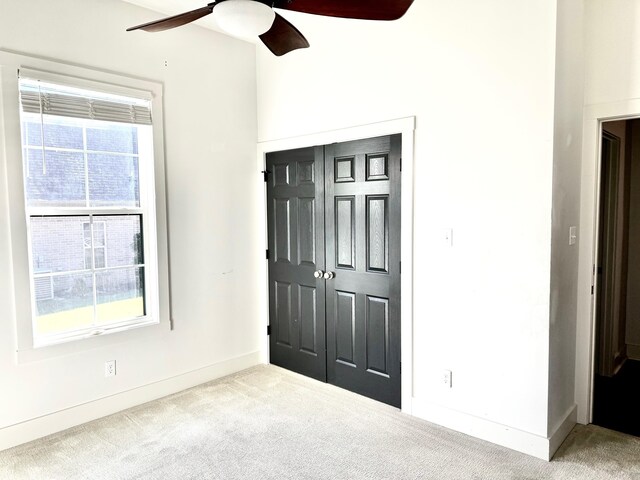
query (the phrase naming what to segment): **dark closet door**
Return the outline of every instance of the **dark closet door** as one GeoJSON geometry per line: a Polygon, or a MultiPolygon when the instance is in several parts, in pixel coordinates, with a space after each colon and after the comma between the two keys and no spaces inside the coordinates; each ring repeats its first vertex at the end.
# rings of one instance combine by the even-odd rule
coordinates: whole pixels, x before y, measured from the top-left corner
{"type": "Polygon", "coordinates": [[[271,363],[326,382],[325,319],[325,279],[313,276],[317,270],[324,270],[325,260],[323,186],[324,172],[323,146],[268,154],[266,162],[269,173],[267,183],[269,267],[269,313],[271,330],[270,343],[270,358],[271,363]]]}
{"type": "Polygon", "coordinates": [[[330,278],[326,280],[327,359],[327,374],[328,382],[400,408],[400,215],[401,135],[395,135],[365,140],[330,145],[325,147],[325,207],[326,269],[330,278]]]}

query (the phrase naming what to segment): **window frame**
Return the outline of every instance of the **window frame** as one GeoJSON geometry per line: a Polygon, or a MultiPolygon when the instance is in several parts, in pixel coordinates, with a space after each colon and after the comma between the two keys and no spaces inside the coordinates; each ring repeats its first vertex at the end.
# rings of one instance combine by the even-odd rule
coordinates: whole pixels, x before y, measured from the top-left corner
{"type": "MultiPolygon", "coordinates": [[[[26,56],[0,50],[0,170],[5,165],[10,225],[10,243],[12,251],[12,265],[8,265],[13,277],[16,355],[18,363],[33,361],[121,341],[108,334],[138,329],[143,326],[156,325],[170,327],[169,279],[168,274],[168,252],[162,99],[163,89],[161,83],[26,56]],[[147,197],[149,211],[142,218],[142,231],[145,238],[144,246],[146,287],[148,291],[146,322],[127,322],[80,335],[36,343],[34,333],[35,287],[32,292],[33,278],[28,208],[26,208],[24,184],[18,74],[26,70],[33,76],[33,71],[44,81],[102,92],[143,98],[147,96],[152,103],[153,121],[151,126],[153,150],[153,173],[145,172],[144,177],[149,179],[144,190],[141,182],[139,195],[147,197]]],[[[65,210],[64,215],[72,214],[65,210]]]]}
{"type": "Polygon", "coordinates": [[[106,222],[102,220],[83,222],[83,240],[84,260],[85,270],[104,268],[108,264],[107,251],[107,233],[106,222]],[[92,226],[101,225],[103,234],[103,245],[96,246],[93,241],[95,231],[92,226]],[[95,251],[99,248],[103,250],[102,256],[104,264],[100,267],[94,264],[95,260],[95,251]],[[85,225],[89,226],[89,245],[87,246],[85,234],[86,232],[85,225]],[[87,249],[91,257],[91,264],[87,266],[87,249]]]}

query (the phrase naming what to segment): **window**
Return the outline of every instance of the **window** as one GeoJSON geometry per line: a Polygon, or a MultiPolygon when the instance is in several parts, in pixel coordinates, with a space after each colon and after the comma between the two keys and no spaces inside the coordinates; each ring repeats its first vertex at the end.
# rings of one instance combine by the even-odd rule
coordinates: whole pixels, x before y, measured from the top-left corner
{"type": "Polygon", "coordinates": [[[55,76],[53,81],[45,73],[21,70],[19,81],[21,116],[21,137],[31,285],[33,338],[35,346],[48,345],[158,322],[158,291],[155,216],[155,186],[151,94],[92,82],[84,86],[75,79],[55,76]]]}

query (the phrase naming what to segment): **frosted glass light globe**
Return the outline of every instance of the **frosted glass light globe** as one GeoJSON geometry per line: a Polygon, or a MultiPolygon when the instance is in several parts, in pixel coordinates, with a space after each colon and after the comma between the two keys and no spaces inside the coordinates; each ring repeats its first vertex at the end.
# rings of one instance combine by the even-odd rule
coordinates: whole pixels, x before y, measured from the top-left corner
{"type": "Polygon", "coordinates": [[[275,18],[275,13],[269,6],[254,0],[226,0],[216,5],[214,12],[214,16],[220,28],[231,35],[254,42],[256,41],[258,36],[270,29],[275,18]]]}

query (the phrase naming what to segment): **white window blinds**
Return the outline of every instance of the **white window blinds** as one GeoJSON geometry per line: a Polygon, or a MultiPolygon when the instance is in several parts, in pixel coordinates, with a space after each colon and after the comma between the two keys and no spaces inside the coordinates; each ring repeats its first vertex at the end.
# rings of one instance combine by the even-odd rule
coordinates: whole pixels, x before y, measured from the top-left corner
{"type": "Polygon", "coordinates": [[[151,105],[150,99],[136,98],[127,96],[102,93],[75,87],[49,83],[39,79],[20,76],[20,98],[23,112],[41,114],[133,124],[148,125],[152,124],[151,105]]]}

